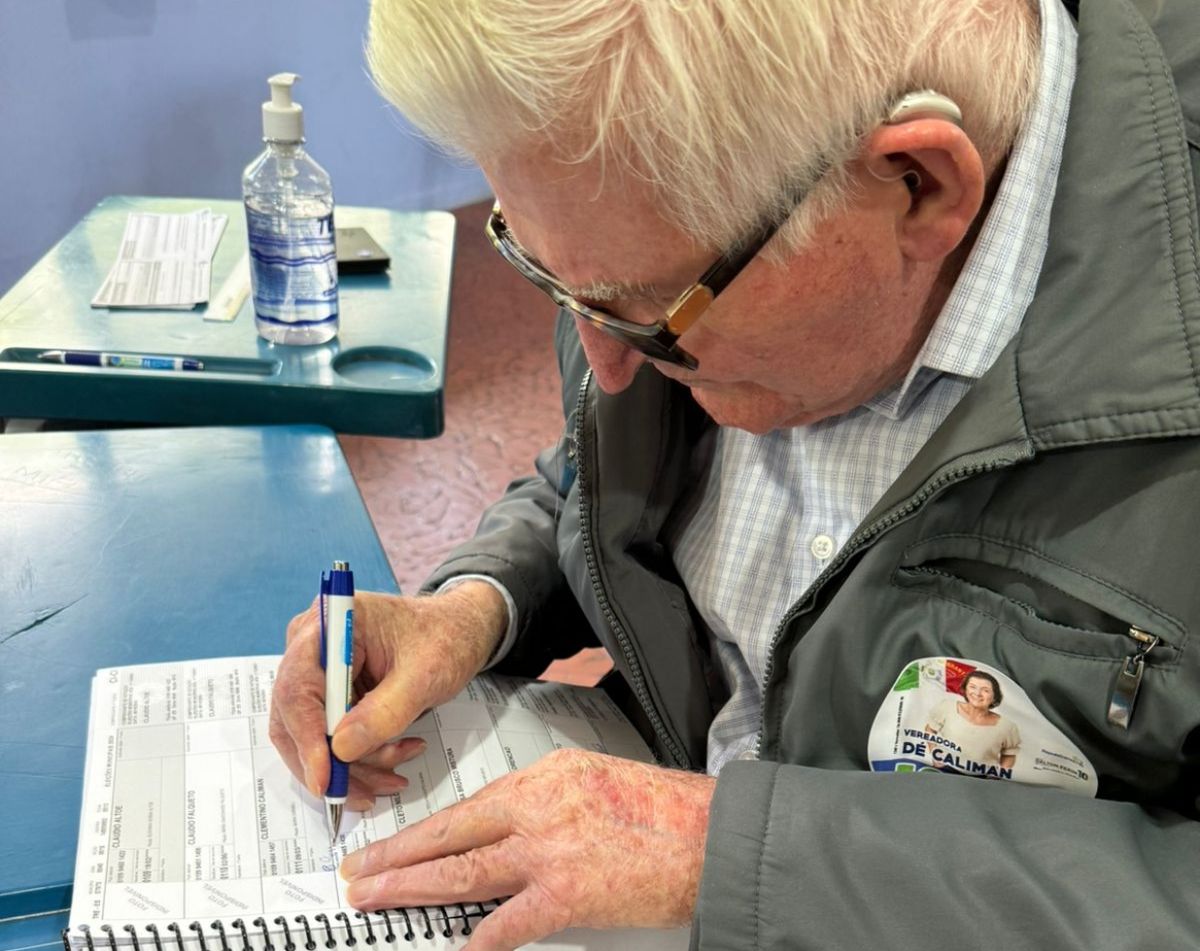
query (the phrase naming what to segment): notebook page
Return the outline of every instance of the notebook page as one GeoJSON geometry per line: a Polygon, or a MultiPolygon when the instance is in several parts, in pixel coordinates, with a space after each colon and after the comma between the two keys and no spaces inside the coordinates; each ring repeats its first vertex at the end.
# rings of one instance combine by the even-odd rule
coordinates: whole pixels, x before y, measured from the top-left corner
{"type": "MultiPolygon", "coordinates": [[[[278,657],[250,657],[103,669],[94,678],[72,925],[110,923],[119,944],[128,925],[145,940],[147,926],[196,922],[229,928],[263,919],[262,937],[249,928],[252,943],[263,946],[278,917],[302,934],[322,914],[333,929],[342,912],[348,929],[354,917],[336,869],[341,857],[475,792],[493,778],[531,763],[557,747],[576,746],[645,761],[653,759],[641,739],[603,691],[481,675],[454,700],[426,714],[405,733],[427,739],[426,752],[400,768],[410,786],[365,814],[348,813],[338,843],[330,848],[323,801],[313,797],[291,775],[269,741],[267,720],[278,657]]],[[[436,942],[421,947],[460,947],[462,925],[429,928],[444,913],[433,909],[424,925],[414,917],[413,930],[437,932],[436,942]]],[[[553,948],[608,947],[609,936],[598,932],[587,939],[565,935],[553,948]]],[[[669,934],[676,939],[665,947],[686,947],[686,934],[644,932],[655,939],[669,934]]],[[[634,947],[627,938],[613,947],[634,947]]]]}

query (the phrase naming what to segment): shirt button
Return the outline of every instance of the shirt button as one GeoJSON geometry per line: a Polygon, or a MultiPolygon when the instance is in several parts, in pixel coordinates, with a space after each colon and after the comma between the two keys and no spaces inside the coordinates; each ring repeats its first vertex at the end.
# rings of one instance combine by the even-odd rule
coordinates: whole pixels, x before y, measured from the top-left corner
{"type": "Polygon", "coordinates": [[[822,533],[813,538],[810,547],[811,552],[814,557],[820,560],[826,560],[834,553],[836,545],[835,541],[831,536],[822,533]]]}

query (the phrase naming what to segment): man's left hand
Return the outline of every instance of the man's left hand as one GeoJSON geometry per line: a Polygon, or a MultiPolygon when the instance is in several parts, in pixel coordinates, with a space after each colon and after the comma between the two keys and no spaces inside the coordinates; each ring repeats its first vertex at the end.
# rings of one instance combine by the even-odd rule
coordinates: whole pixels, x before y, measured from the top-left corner
{"type": "Polygon", "coordinates": [[[668,769],[569,748],[548,755],[531,766],[500,778],[467,799],[345,858],[340,872],[350,883],[348,901],[364,910],[482,901],[512,896],[473,929],[469,951],[508,951],[568,927],[673,927],[688,924],[693,915],[702,866],[709,811],[715,780],[703,775],[668,769]]]}

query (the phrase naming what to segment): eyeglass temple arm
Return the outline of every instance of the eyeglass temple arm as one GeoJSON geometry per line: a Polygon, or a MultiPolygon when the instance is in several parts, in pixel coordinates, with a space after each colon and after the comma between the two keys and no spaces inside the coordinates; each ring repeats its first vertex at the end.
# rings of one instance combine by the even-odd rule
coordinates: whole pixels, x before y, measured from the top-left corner
{"type": "Polygon", "coordinates": [[[781,224],[773,222],[761,228],[751,237],[749,241],[734,251],[724,255],[707,270],[697,282],[709,288],[715,296],[723,291],[733,279],[737,276],[771,239],[780,228],[781,224]]]}
{"type": "Polygon", "coordinates": [[[724,255],[681,295],[672,307],[667,317],[667,330],[675,336],[681,335],[695,323],[712,302],[745,267],[749,262],[777,232],[782,223],[771,223],[758,231],[750,240],[735,251],[724,255]]]}
{"type": "MultiPolygon", "coordinates": [[[[676,336],[685,332],[712,302],[776,234],[786,219],[770,221],[764,225],[740,248],[723,256],[680,296],[668,314],[667,329],[676,336]]],[[[962,113],[954,101],[933,90],[926,89],[904,95],[893,107],[884,122],[888,124],[897,124],[925,117],[940,118],[962,126],[962,113]]],[[[792,195],[791,208],[795,208],[807,194],[808,189],[800,188],[792,195]]],[[[814,180],[819,180],[830,168],[829,162],[822,161],[819,165],[814,180]]]]}

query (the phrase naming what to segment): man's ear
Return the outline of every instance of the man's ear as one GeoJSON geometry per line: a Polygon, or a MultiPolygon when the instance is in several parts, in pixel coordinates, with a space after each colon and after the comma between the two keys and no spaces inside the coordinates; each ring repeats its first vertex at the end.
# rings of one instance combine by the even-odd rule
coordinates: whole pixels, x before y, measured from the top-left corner
{"type": "Polygon", "coordinates": [[[919,118],[896,125],[881,126],[867,138],[859,160],[871,178],[863,182],[867,187],[884,192],[880,197],[896,208],[896,231],[898,248],[913,261],[937,261],[949,255],[967,234],[985,199],[986,178],[982,157],[968,135],[953,122],[938,118],[919,118]]]}

